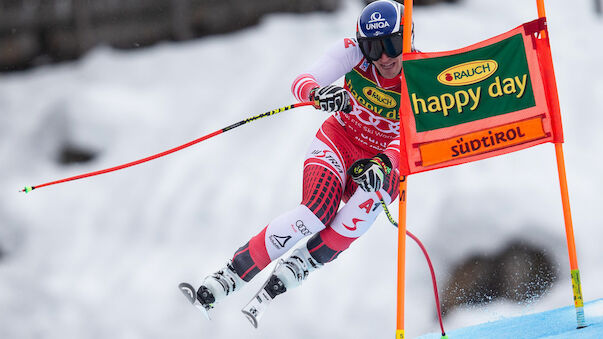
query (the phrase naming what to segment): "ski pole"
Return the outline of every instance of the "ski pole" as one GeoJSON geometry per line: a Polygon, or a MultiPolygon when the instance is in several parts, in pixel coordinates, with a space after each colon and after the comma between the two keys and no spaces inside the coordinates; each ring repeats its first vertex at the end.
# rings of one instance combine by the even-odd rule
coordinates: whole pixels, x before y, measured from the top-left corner
{"type": "Polygon", "coordinates": [[[282,112],[295,108],[311,105],[314,103],[312,102],[302,102],[279,108],[257,115],[248,118],[223,128],[184,144],[162,152],[137,160],[120,165],[101,170],[95,171],[74,176],[49,182],[33,186],[26,186],[18,192],[23,192],[28,193],[35,189],[58,184],[112,172],[153,160],[170,154],[191,146],[238,127],[250,122],[269,116],[275,115],[282,112]]]}
{"type": "MultiPolygon", "coordinates": [[[[443,325],[440,303],[439,296],[435,274],[432,263],[426,250],[421,241],[413,234],[410,231],[406,230],[406,235],[413,239],[421,249],[427,261],[431,274],[433,284],[435,299],[436,307],[442,335],[441,339],[447,339],[443,325]]],[[[398,228],[398,223],[394,220],[380,192],[376,191],[378,197],[386,215],[391,224],[398,228]]]]}

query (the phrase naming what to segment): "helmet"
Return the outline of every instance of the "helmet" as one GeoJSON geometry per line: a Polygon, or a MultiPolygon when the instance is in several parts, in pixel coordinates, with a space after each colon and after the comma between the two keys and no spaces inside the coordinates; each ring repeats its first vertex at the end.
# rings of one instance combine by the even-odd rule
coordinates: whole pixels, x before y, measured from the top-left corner
{"type": "Polygon", "coordinates": [[[357,26],[357,38],[370,38],[388,35],[402,31],[402,22],[404,7],[402,4],[389,0],[378,0],[367,5],[362,11],[358,19],[357,26]]]}
{"type": "Polygon", "coordinates": [[[404,6],[397,2],[389,0],[377,0],[367,5],[362,11],[358,19],[356,36],[362,52],[365,57],[371,61],[378,60],[384,51],[388,56],[393,58],[399,56],[402,52],[402,40],[403,18],[404,6]]]}

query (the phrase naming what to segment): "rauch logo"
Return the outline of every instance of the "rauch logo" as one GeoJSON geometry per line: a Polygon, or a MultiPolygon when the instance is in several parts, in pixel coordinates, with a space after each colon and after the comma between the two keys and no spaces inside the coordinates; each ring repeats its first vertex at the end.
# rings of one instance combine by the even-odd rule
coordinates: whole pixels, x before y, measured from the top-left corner
{"type": "Polygon", "coordinates": [[[387,108],[391,108],[396,107],[397,103],[395,99],[389,95],[382,92],[373,87],[364,87],[363,90],[364,95],[371,101],[376,104],[387,108]]]}
{"type": "Polygon", "coordinates": [[[493,60],[478,60],[464,63],[448,68],[440,73],[437,77],[437,80],[444,85],[459,86],[467,85],[476,83],[486,79],[492,75],[497,70],[498,66],[497,62],[493,60]]]}

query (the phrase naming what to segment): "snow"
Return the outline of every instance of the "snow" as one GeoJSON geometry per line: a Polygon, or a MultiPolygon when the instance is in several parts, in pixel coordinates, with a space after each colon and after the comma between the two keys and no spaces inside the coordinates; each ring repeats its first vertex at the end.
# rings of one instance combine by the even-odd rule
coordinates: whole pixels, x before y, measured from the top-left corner
{"type": "MultiPolygon", "coordinates": [[[[570,306],[540,313],[510,318],[504,318],[500,320],[483,324],[460,329],[447,333],[448,338],[464,339],[475,338],[505,338],[526,339],[535,338],[562,339],[567,338],[584,339],[589,338],[596,339],[600,338],[603,331],[603,299],[599,299],[585,304],[585,311],[590,317],[585,327],[577,329],[575,318],[576,314],[574,306],[570,306]]],[[[437,339],[441,338],[440,332],[422,336],[419,339],[437,339]]]]}
{"type": "MultiPolygon", "coordinates": [[[[0,261],[0,338],[329,338],[383,338],[394,335],[396,288],[396,230],[381,215],[371,230],[331,264],[311,276],[302,288],[286,293],[270,307],[258,330],[254,330],[239,311],[267,276],[265,271],[240,293],[222,303],[209,323],[181,296],[176,286],[182,281],[196,282],[213,271],[272,219],[300,202],[302,159],[311,138],[327,115],[305,107],[256,121],[159,160],[119,172],[40,189],[26,195],[16,192],[23,187],[117,165],[169,149],[251,116],[292,103],[290,81],[340,37],[352,36],[361,2],[349,0],[337,14],[271,15],[258,26],[243,31],[184,43],[166,43],[132,52],[99,47],[79,61],[0,76],[0,249],[7,253],[0,261]],[[68,143],[99,152],[93,162],[62,167],[55,161],[59,148],[68,143]]],[[[423,241],[432,258],[441,285],[450,274],[450,266],[471,254],[496,252],[509,241],[520,237],[546,249],[555,258],[561,277],[548,294],[536,302],[520,304],[497,300],[486,306],[460,308],[444,320],[447,331],[494,320],[520,316],[572,305],[572,294],[553,145],[547,144],[501,157],[409,177],[408,228],[423,241]]],[[[600,241],[603,237],[603,217],[598,211],[603,184],[600,154],[603,101],[603,78],[601,74],[603,18],[595,16],[591,3],[550,0],[546,3],[566,139],[564,149],[584,299],[590,301],[603,297],[600,241]]],[[[425,51],[454,49],[482,40],[536,18],[536,3],[531,1],[466,0],[455,6],[447,4],[415,9],[416,47],[425,51]]],[[[420,250],[408,240],[407,262],[406,333],[409,338],[438,331],[428,271],[420,250]]],[[[600,302],[586,311],[587,323],[600,316],[600,302]]],[[[549,318],[544,326],[553,327],[559,318],[549,318]]],[[[538,332],[531,321],[525,331],[538,332]]]]}

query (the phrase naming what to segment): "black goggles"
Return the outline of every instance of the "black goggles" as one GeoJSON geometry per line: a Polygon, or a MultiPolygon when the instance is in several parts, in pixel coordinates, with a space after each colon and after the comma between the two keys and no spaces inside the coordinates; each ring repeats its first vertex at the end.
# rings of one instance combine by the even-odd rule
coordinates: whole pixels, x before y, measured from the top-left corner
{"type": "Polygon", "coordinates": [[[364,37],[359,37],[358,42],[361,50],[364,56],[371,61],[375,61],[381,58],[382,53],[385,53],[388,57],[393,58],[399,56],[402,52],[403,47],[402,42],[403,39],[401,31],[387,36],[366,38],[364,37]]]}

